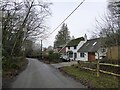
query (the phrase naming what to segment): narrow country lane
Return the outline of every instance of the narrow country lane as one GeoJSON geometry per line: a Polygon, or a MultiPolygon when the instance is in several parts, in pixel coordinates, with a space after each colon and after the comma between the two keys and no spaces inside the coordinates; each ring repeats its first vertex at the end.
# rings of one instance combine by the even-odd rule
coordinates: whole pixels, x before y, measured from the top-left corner
{"type": "Polygon", "coordinates": [[[16,80],[12,83],[12,88],[84,88],[86,87],[81,84],[82,83],[77,82],[73,79],[69,77],[64,76],[64,75],[52,66],[47,64],[45,64],[41,62],[36,59],[30,59],[29,57],[29,63],[26,69],[27,70],[24,70],[21,74],[17,76],[16,80]]]}

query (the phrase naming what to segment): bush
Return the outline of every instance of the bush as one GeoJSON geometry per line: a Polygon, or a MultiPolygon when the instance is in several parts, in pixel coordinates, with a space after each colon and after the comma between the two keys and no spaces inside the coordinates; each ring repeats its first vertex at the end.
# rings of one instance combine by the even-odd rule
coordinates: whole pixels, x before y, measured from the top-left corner
{"type": "Polygon", "coordinates": [[[14,69],[15,69],[19,70],[20,68],[17,64],[13,63],[12,65],[11,63],[11,68],[14,69]]]}
{"type": "Polygon", "coordinates": [[[5,57],[3,58],[2,59],[2,66],[3,70],[8,70],[9,69],[12,62],[12,61],[9,57],[9,59],[5,57]]]}
{"type": "Polygon", "coordinates": [[[60,62],[59,57],[60,59],[60,54],[58,53],[54,53],[54,51],[50,51],[49,50],[48,55],[43,55],[43,59],[46,61],[53,62],[57,63],[60,62]]]}
{"type": "Polygon", "coordinates": [[[18,69],[16,70],[20,69],[20,65],[19,67],[20,63],[24,62],[22,61],[26,59],[23,57],[14,57],[10,58],[12,57],[7,58],[9,57],[4,57],[2,60],[2,65],[3,71],[7,71],[11,69],[18,69]]]}

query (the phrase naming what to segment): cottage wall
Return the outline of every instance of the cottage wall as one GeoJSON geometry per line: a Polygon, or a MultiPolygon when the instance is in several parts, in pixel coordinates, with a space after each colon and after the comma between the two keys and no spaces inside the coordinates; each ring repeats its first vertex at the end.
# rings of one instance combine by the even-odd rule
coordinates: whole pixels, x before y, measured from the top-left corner
{"type": "Polygon", "coordinates": [[[73,46],[72,47],[71,46],[69,50],[67,46],[66,48],[66,52],[71,51],[73,52],[73,57],[69,59],[74,60],[74,53],[78,54],[77,55],[76,61],[78,57],[79,59],[79,55],[77,51],[78,51],[78,49],[87,41],[80,41],[78,45],[77,45],[75,50],[73,46]]]}
{"type": "Polygon", "coordinates": [[[80,57],[80,52],[78,52],[77,55],[77,59],[75,60],[79,61],[77,60],[84,61],[88,61],[88,53],[86,52],[84,53],[84,57],[80,57]]]}
{"type": "Polygon", "coordinates": [[[67,46],[66,48],[66,52],[71,51],[73,52],[73,57],[69,58],[72,60],[74,60],[74,53],[77,53],[77,46],[75,50],[74,47],[70,47],[70,48],[69,50],[67,46]]]}
{"type": "Polygon", "coordinates": [[[95,59],[101,59],[102,59],[102,56],[106,56],[106,53],[99,50],[98,49],[98,53],[96,51],[95,55],[95,59]],[[98,58],[98,54],[99,52],[99,58],[98,58]]]}

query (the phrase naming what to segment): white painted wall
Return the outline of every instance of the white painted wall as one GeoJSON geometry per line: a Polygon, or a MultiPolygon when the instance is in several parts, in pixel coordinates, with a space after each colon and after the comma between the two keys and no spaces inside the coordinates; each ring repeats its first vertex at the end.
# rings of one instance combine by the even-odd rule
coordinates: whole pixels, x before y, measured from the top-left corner
{"type": "Polygon", "coordinates": [[[106,51],[104,52],[100,51],[102,50],[100,49],[97,51],[98,53],[95,53],[95,59],[98,59],[98,54],[99,52],[99,59],[102,59],[102,56],[106,56],[106,51]]]}
{"type": "Polygon", "coordinates": [[[77,52],[80,47],[86,42],[86,40],[84,41],[80,41],[78,45],[77,45],[75,50],[74,47],[70,47],[70,48],[69,50],[67,46],[66,48],[66,52],[71,51],[73,52],[73,57],[69,59],[73,60],[72,59],[74,60],[74,53],[77,53],[77,56],[76,61],[79,56],[78,52],[77,52]]]}
{"type": "Polygon", "coordinates": [[[85,54],[84,57],[80,57],[80,52],[78,52],[77,55],[78,56],[76,60],[79,61],[77,60],[82,61],[88,61],[88,53],[87,52],[83,53],[85,54]]]}
{"type": "Polygon", "coordinates": [[[75,50],[74,47],[70,47],[70,48],[69,50],[67,46],[66,48],[66,52],[71,51],[73,52],[73,57],[69,59],[74,60],[74,53],[77,53],[77,46],[75,50]]]}
{"type": "MultiPolygon", "coordinates": [[[[84,61],[88,61],[88,52],[83,52],[85,53],[85,57],[80,57],[80,52],[78,52],[77,55],[78,56],[76,60],[79,61],[77,60],[84,61]]],[[[99,59],[102,59],[102,57],[100,57],[104,54],[103,53],[99,51],[99,59]]],[[[95,53],[95,59],[98,59],[98,53],[95,53]]]]}
{"type": "MultiPolygon", "coordinates": [[[[98,59],[98,53],[95,53],[95,59],[98,59]]],[[[99,57],[99,59],[102,59],[100,56],[99,57]]],[[[99,55],[101,54],[99,51],[99,55]]]]}

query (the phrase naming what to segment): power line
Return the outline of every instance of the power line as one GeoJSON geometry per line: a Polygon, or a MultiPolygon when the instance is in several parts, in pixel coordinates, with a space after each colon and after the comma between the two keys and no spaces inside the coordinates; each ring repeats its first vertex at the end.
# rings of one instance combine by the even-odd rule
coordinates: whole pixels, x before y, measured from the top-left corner
{"type": "Polygon", "coordinates": [[[71,12],[59,25],[50,33],[48,33],[50,34],[42,39],[44,39],[48,37],[60,27],[72,14],[82,5],[85,0],[84,0],[71,12]]]}

